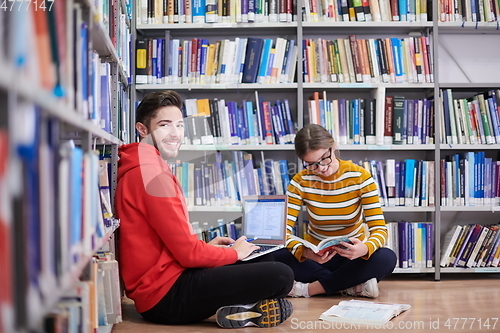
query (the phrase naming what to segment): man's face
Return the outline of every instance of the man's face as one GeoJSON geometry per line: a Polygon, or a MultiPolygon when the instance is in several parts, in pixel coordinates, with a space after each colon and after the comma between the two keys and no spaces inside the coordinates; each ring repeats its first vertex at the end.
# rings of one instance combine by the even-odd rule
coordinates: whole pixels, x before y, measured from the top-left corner
{"type": "Polygon", "coordinates": [[[184,137],[184,123],[181,110],[175,106],[166,106],[158,109],[158,111],[155,117],[151,119],[150,126],[150,134],[154,137],[157,148],[161,154],[163,159],[167,160],[176,157],[184,137]]]}

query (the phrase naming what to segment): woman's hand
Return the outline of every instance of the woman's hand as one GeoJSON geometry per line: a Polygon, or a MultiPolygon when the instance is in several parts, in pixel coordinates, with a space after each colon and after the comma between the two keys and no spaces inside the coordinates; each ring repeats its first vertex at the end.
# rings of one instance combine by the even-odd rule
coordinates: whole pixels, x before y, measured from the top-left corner
{"type": "Polygon", "coordinates": [[[232,238],[228,237],[223,237],[217,236],[209,242],[207,243],[213,246],[220,247],[226,247],[231,244],[235,242],[232,238]]]}
{"type": "Polygon", "coordinates": [[[342,242],[338,245],[334,246],[336,252],[340,255],[351,260],[356,259],[363,256],[368,253],[368,249],[367,245],[362,242],[358,239],[354,237],[350,238],[351,243],[342,242]]]}
{"type": "Polygon", "coordinates": [[[328,262],[332,257],[336,255],[337,252],[333,250],[325,252],[322,256],[316,253],[312,250],[306,247],[302,254],[302,257],[306,259],[310,259],[315,261],[321,264],[328,262]]]}
{"type": "Polygon", "coordinates": [[[250,242],[245,241],[247,240],[246,236],[242,236],[236,240],[232,246],[232,250],[233,248],[238,254],[238,260],[241,260],[245,258],[250,255],[253,251],[260,249],[260,247],[250,242]]]}

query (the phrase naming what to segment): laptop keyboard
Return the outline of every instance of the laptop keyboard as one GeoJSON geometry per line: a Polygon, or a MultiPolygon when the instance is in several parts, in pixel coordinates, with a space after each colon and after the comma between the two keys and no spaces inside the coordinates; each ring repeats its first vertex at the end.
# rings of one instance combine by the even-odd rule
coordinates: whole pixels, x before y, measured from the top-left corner
{"type": "Polygon", "coordinates": [[[257,253],[261,252],[266,251],[275,247],[277,246],[273,245],[259,245],[260,249],[254,251],[253,253],[257,253]]]}

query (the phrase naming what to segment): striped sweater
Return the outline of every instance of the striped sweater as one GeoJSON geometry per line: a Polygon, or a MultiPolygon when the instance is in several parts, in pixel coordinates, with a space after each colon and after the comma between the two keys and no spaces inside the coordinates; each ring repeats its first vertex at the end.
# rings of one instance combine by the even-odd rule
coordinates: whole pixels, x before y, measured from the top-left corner
{"type": "Polygon", "coordinates": [[[383,246],[387,239],[387,228],[380,204],[377,186],[369,172],[363,168],[349,161],[339,160],[339,168],[336,173],[328,177],[321,177],[308,170],[303,170],[294,176],[287,190],[288,201],[287,232],[287,247],[296,258],[302,261],[302,254],[305,248],[300,242],[289,238],[292,232],[303,204],[305,204],[309,218],[309,222],[306,239],[314,244],[318,244],[322,240],[331,236],[339,236],[356,237],[366,243],[369,252],[361,258],[368,259],[374,251],[383,246]]]}

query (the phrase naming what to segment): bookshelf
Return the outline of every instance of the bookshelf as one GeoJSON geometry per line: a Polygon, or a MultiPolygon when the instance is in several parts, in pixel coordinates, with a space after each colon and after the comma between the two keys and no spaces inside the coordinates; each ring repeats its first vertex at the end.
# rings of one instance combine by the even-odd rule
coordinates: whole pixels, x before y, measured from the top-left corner
{"type": "MultiPolygon", "coordinates": [[[[18,332],[67,330],[70,325],[80,322],[82,331],[97,329],[98,323],[105,324],[99,315],[97,293],[99,276],[105,279],[116,277],[112,281],[117,287],[119,283],[117,274],[103,273],[94,255],[102,250],[112,266],[115,232],[120,222],[104,214],[102,205],[111,204],[108,191],[113,192],[118,146],[130,141],[130,130],[128,126],[130,75],[129,39],[130,35],[129,3],[125,0],[95,1],[88,0],[74,1],[68,0],[39,3],[19,2],[0,9],[0,139],[1,151],[0,193],[1,200],[0,221],[0,261],[2,268],[0,275],[0,332],[18,332]],[[112,152],[108,160],[100,161],[95,151],[112,152]],[[112,172],[103,176],[109,184],[99,181],[101,171],[112,172]]],[[[110,332],[115,321],[106,321],[106,325],[98,327],[101,332],[110,332]]],[[[121,309],[113,308],[112,315],[121,316],[121,309]]],[[[103,289],[103,294],[110,295],[112,291],[103,289]]]]}
{"type": "MultiPolygon", "coordinates": [[[[136,37],[145,38],[163,38],[167,35],[177,39],[210,38],[210,43],[226,38],[233,40],[237,37],[282,38],[294,38],[299,48],[296,75],[293,82],[269,84],[231,82],[202,84],[162,82],[158,84],[133,84],[134,97],[137,101],[145,94],[152,91],[170,89],[178,91],[185,99],[194,98],[201,99],[214,98],[239,101],[254,100],[253,93],[258,90],[259,95],[279,96],[268,100],[289,99],[292,106],[292,117],[297,129],[311,121],[308,100],[317,91],[321,102],[324,90],[328,100],[339,99],[376,98],[378,102],[388,96],[402,96],[411,100],[432,100],[434,111],[429,120],[434,124],[434,141],[417,144],[396,144],[385,142],[383,136],[376,139],[378,144],[339,144],[340,158],[356,161],[393,159],[400,161],[411,159],[433,162],[433,176],[429,176],[434,183],[435,206],[383,206],[387,221],[397,221],[434,222],[434,268],[397,268],[396,273],[430,273],[439,281],[441,273],[468,272],[499,272],[500,268],[490,267],[464,269],[453,267],[438,267],[442,249],[441,239],[450,227],[458,223],[473,223],[477,213],[485,224],[498,223],[498,204],[487,206],[445,206],[440,203],[440,160],[446,156],[457,152],[484,151],[492,159],[498,150],[498,144],[450,144],[440,140],[443,108],[440,97],[441,89],[452,89],[464,94],[499,88],[498,79],[500,65],[493,55],[497,49],[486,52],[477,52],[493,42],[497,46],[499,9],[497,3],[491,10],[496,13],[495,22],[480,22],[464,21],[443,10],[439,1],[424,1],[428,9],[428,20],[412,21],[396,21],[386,20],[367,22],[350,21],[342,22],[310,14],[309,6],[316,3],[320,14],[322,6],[318,1],[306,2],[298,0],[296,8],[305,8],[302,15],[294,16],[292,22],[239,23],[233,22],[203,23],[174,23],[146,24],[140,14],[141,6],[133,17],[136,37]],[[307,58],[299,41],[306,39],[333,39],[346,38],[353,34],[359,39],[379,39],[396,37],[406,41],[414,41],[423,36],[428,37],[426,42],[429,62],[429,77],[411,79],[407,77],[401,82],[367,79],[348,82],[333,82],[329,79],[308,80],[302,75],[307,58]],[[472,47],[459,46],[463,38],[472,41],[472,47]],[[486,62],[490,67],[483,66],[486,62]]],[[[300,164],[293,152],[293,145],[234,145],[228,144],[200,145],[186,144],[181,148],[180,159],[193,161],[208,160],[217,152],[243,151],[252,154],[255,168],[259,166],[261,152],[265,153],[266,158],[286,159],[298,172],[300,164]]],[[[229,214],[237,214],[241,209],[237,206],[189,206],[192,221],[215,220],[229,214]]],[[[470,15],[470,3],[457,1],[455,12],[470,15]]],[[[377,133],[384,131],[384,117],[377,117],[377,133]]],[[[422,70],[425,71],[423,49],[421,49],[422,70]]],[[[377,102],[376,109],[385,109],[385,104],[377,102]]],[[[393,2],[379,0],[373,3],[386,4],[393,2]]],[[[390,8],[386,8],[386,15],[393,13],[390,8]]]]}

